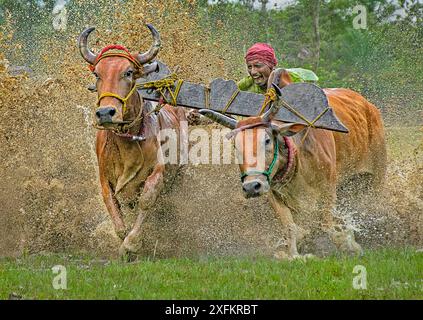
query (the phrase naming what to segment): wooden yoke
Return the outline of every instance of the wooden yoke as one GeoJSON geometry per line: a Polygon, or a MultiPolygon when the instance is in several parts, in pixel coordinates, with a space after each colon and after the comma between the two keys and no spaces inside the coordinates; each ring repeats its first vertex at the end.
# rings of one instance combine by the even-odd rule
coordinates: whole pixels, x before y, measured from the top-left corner
{"type": "MultiPolygon", "coordinates": [[[[178,106],[186,107],[196,109],[209,109],[228,114],[242,116],[254,116],[258,114],[265,99],[265,95],[249,92],[239,90],[236,84],[233,80],[226,80],[218,78],[212,81],[209,86],[184,81],[179,91],[176,101],[178,106]]],[[[348,130],[336,116],[328,103],[328,100],[323,90],[315,84],[307,83],[293,83],[282,88],[280,99],[282,106],[274,119],[290,123],[299,123],[308,125],[313,124],[314,127],[341,132],[348,132],[348,130]]],[[[155,101],[159,101],[161,96],[157,91],[150,88],[142,88],[142,82],[149,82],[167,77],[170,73],[169,69],[162,63],[158,61],[159,67],[159,71],[155,73],[151,73],[147,78],[141,80],[137,83],[141,86],[138,90],[141,96],[146,100],[155,101]]],[[[285,77],[283,81],[290,80],[285,77]]],[[[176,87],[178,82],[174,82],[176,87]]]]}

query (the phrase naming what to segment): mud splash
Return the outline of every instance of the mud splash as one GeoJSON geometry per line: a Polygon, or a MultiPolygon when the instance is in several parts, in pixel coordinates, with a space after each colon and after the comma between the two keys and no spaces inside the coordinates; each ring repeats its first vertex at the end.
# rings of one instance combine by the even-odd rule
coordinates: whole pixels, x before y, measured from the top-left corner
{"type": "MultiPolygon", "coordinates": [[[[242,65],[229,65],[230,58],[240,54],[237,50],[212,41],[201,27],[194,2],[183,3],[173,0],[160,4],[139,0],[130,0],[124,8],[101,6],[94,16],[89,11],[70,22],[66,32],[43,34],[33,54],[38,57],[33,65],[34,75],[11,75],[13,63],[0,56],[0,152],[2,159],[0,170],[0,255],[19,255],[23,253],[89,251],[99,255],[115,255],[118,244],[99,193],[94,145],[95,131],[90,127],[91,111],[96,97],[85,89],[92,79],[77,50],[75,42],[78,34],[88,23],[96,25],[97,31],[91,41],[96,50],[115,41],[135,50],[148,48],[151,40],[143,22],[152,22],[160,30],[163,40],[163,49],[158,58],[173,68],[179,65],[181,78],[204,83],[215,77],[231,78],[235,71],[242,70],[242,65]]],[[[245,200],[241,193],[237,166],[185,166],[172,185],[167,187],[154,211],[146,221],[143,241],[143,255],[167,256],[245,254],[271,254],[282,242],[280,226],[265,199],[245,200]]],[[[422,144],[417,142],[423,133],[414,128],[388,128],[390,159],[386,194],[382,195],[377,203],[371,199],[359,207],[340,206],[338,210],[351,226],[359,230],[359,239],[367,247],[390,245],[423,245],[422,144]]],[[[2,52],[22,51],[22,44],[10,41],[13,37],[13,16],[0,32],[2,52]]],[[[77,1],[80,6],[86,5],[85,1],[77,1]]],[[[297,217],[304,222],[308,217],[297,217]]]]}

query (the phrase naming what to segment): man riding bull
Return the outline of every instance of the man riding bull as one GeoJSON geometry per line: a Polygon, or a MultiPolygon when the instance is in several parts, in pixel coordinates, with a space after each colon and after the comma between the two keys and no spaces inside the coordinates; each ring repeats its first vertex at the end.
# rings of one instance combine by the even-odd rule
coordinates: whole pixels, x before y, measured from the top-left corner
{"type": "Polygon", "coordinates": [[[249,76],[242,79],[237,83],[238,87],[241,91],[247,91],[262,94],[266,93],[268,79],[272,71],[275,71],[275,82],[281,88],[291,83],[309,81],[317,81],[318,78],[312,71],[299,68],[289,69],[275,68],[278,62],[273,48],[269,44],[263,43],[257,43],[248,49],[246,54],[245,59],[249,76]]]}

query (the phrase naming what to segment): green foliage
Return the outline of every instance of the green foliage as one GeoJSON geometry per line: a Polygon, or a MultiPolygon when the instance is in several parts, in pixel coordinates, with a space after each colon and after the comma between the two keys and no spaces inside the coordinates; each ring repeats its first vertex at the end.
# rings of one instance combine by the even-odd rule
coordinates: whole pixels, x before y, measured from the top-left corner
{"type": "MultiPolygon", "coordinates": [[[[423,103],[421,95],[423,91],[423,4],[416,0],[394,2],[387,0],[320,0],[320,16],[319,20],[320,48],[318,67],[315,71],[319,77],[319,84],[323,87],[348,87],[359,91],[383,108],[387,104],[410,108],[419,108],[423,103]],[[363,5],[367,10],[367,29],[353,29],[354,5],[363,5]],[[401,8],[406,15],[395,19],[395,13],[401,8]]],[[[194,4],[191,0],[188,5],[194,13],[200,15],[203,24],[197,27],[211,35],[208,45],[210,49],[225,57],[226,76],[238,80],[246,75],[244,57],[246,51],[254,42],[266,42],[272,44],[276,51],[280,67],[313,69],[316,64],[316,47],[313,29],[313,13],[315,0],[298,0],[282,10],[278,9],[266,10],[254,9],[252,5],[254,1],[232,1],[220,0],[211,5],[208,1],[201,0],[194,4]]],[[[39,6],[40,0],[18,1],[0,0],[0,24],[5,23],[7,12],[11,14],[14,25],[14,40],[23,44],[22,52],[10,51],[5,53],[10,60],[17,64],[36,65],[41,58],[36,55],[36,48],[39,43],[51,37],[61,37],[60,33],[52,31],[52,9],[56,0],[43,0],[44,7],[39,6]]],[[[110,10],[119,10],[119,6],[110,6],[107,0],[93,1],[71,1],[66,5],[70,16],[74,18],[68,22],[68,28],[78,30],[85,25],[99,23],[96,12],[100,8],[110,10]]],[[[101,25],[113,27],[113,21],[101,21],[101,25]]],[[[100,15],[103,20],[114,15],[100,15]]]]}
{"type": "MultiPolygon", "coordinates": [[[[422,53],[423,33],[422,21],[423,15],[422,5],[417,1],[409,1],[407,5],[384,0],[321,0],[319,25],[320,39],[320,58],[317,73],[321,87],[347,87],[359,91],[382,108],[387,104],[393,104],[399,107],[420,108],[423,102],[418,93],[423,91],[423,57],[422,53]],[[363,5],[367,10],[367,29],[353,29],[354,5],[363,5]],[[395,20],[393,13],[401,7],[405,8],[406,16],[395,20]]],[[[245,73],[243,58],[246,49],[255,42],[268,42],[275,48],[280,66],[289,68],[298,67],[312,69],[314,61],[313,23],[312,19],[313,1],[307,0],[300,0],[282,10],[271,10],[267,11],[255,10],[241,4],[223,1],[211,6],[204,6],[204,21],[213,32],[215,39],[237,49],[239,55],[231,59],[237,61],[231,74],[236,78],[245,73]]]]}

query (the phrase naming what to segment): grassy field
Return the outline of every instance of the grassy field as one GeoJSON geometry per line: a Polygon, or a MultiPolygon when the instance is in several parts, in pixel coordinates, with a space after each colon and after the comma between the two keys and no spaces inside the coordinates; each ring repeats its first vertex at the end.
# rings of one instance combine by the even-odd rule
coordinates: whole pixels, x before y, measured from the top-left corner
{"type": "Polygon", "coordinates": [[[0,259],[0,298],[47,299],[423,299],[423,253],[412,248],[402,249],[388,249],[366,252],[363,257],[347,257],[343,256],[304,261],[279,261],[264,257],[184,259],[141,260],[131,264],[122,263],[118,261],[96,260],[86,256],[55,255],[41,256],[30,256],[18,259],[0,259]],[[56,265],[66,266],[67,278],[67,290],[53,288],[53,280],[58,274],[53,273],[52,268],[56,265]],[[358,265],[364,266],[366,270],[367,289],[358,290],[353,288],[353,277],[364,275],[361,271],[353,274],[354,267],[358,265]]]}
{"type": "MultiPolygon", "coordinates": [[[[423,253],[411,248],[405,249],[386,249],[374,251],[367,251],[363,257],[351,257],[339,256],[316,260],[286,262],[263,257],[240,257],[184,259],[144,259],[132,264],[123,263],[119,261],[100,260],[92,256],[62,254],[25,256],[17,259],[7,258],[0,259],[0,299],[194,299],[416,299],[423,300],[423,253]],[[57,274],[53,273],[52,266],[63,265],[67,272],[67,290],[54,289],[53,282],[57,274]],[[367,289],[363,290],[354,289],[353,284],[354,278],[364,274],[352,272],[357,265],[365,266],[367,273],[367,289]]],[[[418,127],[388,127],[387,132],[389,159],[394,160],[413,160],[413,153],[422,141],[423,133],[418,127]]]]}

